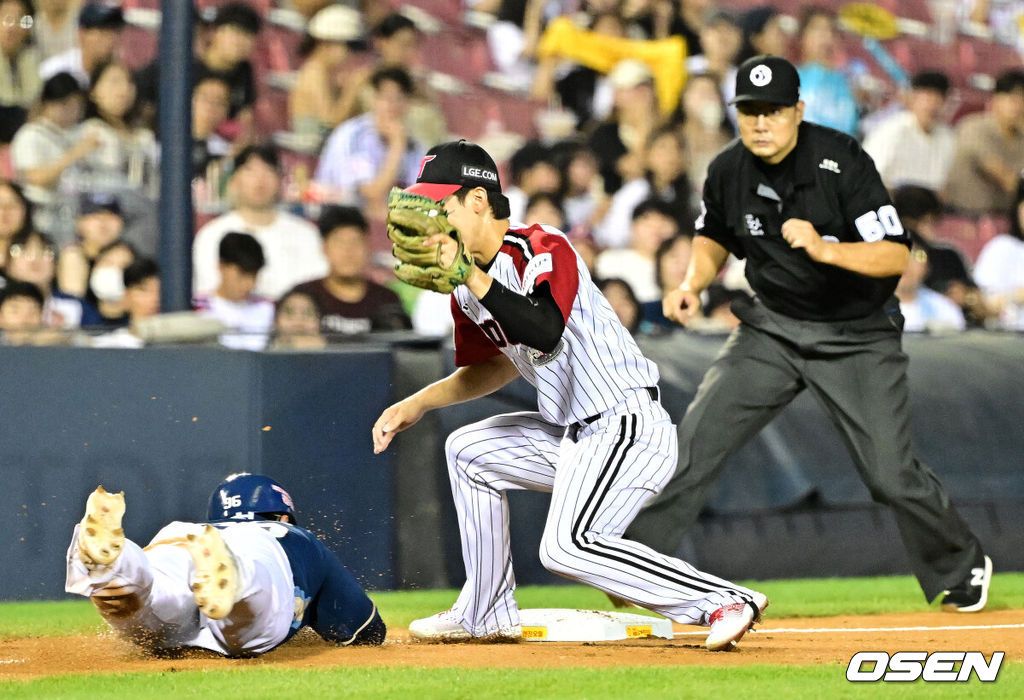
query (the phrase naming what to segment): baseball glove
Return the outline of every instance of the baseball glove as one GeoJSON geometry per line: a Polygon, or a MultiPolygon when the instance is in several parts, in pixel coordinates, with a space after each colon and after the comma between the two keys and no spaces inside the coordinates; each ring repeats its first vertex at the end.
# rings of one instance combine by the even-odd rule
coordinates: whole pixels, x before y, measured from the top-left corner
{"type": "Polygon", "coordinates": [[[418,287],[444,293],[450,293],[469,278],[474,262],[457,232],[448,222],[444,212],[439,203],[427,197],[392,188],[388,200],[387,232],[393,243],[392,253],[399,261],[395,267],[395,274],[400,280],[418,287]],[[442,246],[438,244],[427,246],[424,241],[437,234],[449,235],[457,244],[457,252],[449,265],[442,262],[442,246]]]}

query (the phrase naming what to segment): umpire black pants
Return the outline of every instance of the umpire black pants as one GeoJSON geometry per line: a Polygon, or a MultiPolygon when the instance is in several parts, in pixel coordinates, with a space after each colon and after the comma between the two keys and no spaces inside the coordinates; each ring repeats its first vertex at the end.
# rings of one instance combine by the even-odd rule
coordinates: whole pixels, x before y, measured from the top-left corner
{"type": "Polygon", "coordinates": [[[928,601],[970,577],[970,569],[981,561],[981,545],[954,508],[936,476],[913,456],[910,443],[909,400],[906,372],[908,361],[901,347],[902,318],[894,301],[868,318],[845,322],[813,322],[796,320],[770,310],[758,301],[734,305],[734,312],[742,321],[706,374],[679,427],[679,465],[673,478],[629,526],[626,536],[663,552],[674,553],[705,502],[709,489],[728,457],[759,431],[804,389],[811,391],[838,430],[874,500],[891,508],[915,573],[928,601]]]}

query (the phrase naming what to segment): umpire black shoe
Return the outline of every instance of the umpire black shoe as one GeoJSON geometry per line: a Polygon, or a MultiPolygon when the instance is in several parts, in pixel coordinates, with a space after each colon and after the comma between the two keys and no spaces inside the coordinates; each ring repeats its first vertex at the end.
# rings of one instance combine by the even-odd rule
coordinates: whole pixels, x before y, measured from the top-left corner
{"type": "Polygon", "coordinates": [[[951,612],[977,612],[982,610],[987,602],[987,596],[992,576],[992,560],[987,556],[983,556],[983,566],[972,568],[970,578],[959,586],[946,592],[941,603],[941,610],[951,612]]]}

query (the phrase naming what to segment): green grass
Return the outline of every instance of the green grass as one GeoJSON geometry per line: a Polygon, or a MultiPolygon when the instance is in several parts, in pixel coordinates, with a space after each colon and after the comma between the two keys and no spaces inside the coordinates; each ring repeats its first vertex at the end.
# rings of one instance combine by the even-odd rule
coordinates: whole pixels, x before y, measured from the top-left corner
{"type": "Polygon", "coordinates": [[[718,668],[690,667],[658,667],[590,669],[547,669],[487,670],[400,668],[338,668],[326,670],[255,669],[244,671],[198,671],[145,674],[115,674],[88,678],[64,676],[0,685],[0,698],[107,698],[192,697],[282,700],[290,698],[405,698],[564,700],[572,698],[611,699],[640,698],[728,698],[732,697],[773,698],[843,698],[872,697],[884,692],[887,697],[953,697],[1019,698],[1024,690],[1024,663],[1006,663],[995,683],[983,684],[975,679],[966,684],[849,684],[845,679],[845,667],[839,664],[781,668],[765,665],[718,668]]]}
{"type": "MultiPolygon", "coordinates": [[[[386,667],[343,667],[312,670],[226,663],[223,670],[54,676],[27,681],[0,681],[0,698],[119,698],[217,697],[226,699],[349,698],[485,699],[490,698],[535,700],[589,698],[726,698],[731,697],[828,698],[949,696],[997,698],[1024,698],[1024,665],[1019,658],[1006,658],[997,683],[983,684],[974,679],[968,684],[851,684],[845,680],[845,665],[833,663],[782,667],[760,665],[711,668],[694,666],[539,669],[485,669],[386,667]]],[[[918,612],[928,609],[914,578],[904,576],[863,579],[833,579],[745,582],[770,596],[772,617],[918,612]]],[[[0,652],[4,638],[94,633],[106,628],[88,601],[0,603],[0,652]]],[[[388,625],[403,628],[413,619],[447,608],[455,600],[456,590],[373,592],[388,625]]],[[[610,608],[607,599],[598,591],[578,586],[522,587],[516,594],[521,607],[610,608]]],[[[989,599],[990,609],[1024,609],[1024,574],[996,574],[989,599]]]]}
{"type": "MultiPolygon", "coordinates": [[[[895,612],[917,612],[928,609],[915,579],[908,576],[895,577],[785,580],[743,583],[767,594],[771,602],[770,617],[814,617],[847,614],[875,614],[895,612]]],[[[0,637],[54,636],[87,633],[105,629],[105,625],[88,601],[83,599],[57,602],[24,602],[0,604],[0,637]]],[[[405,629],[412,620],[450,607],[458,593],[453,590],[371,592],[388,626],[405,629]]],[[[580,586],[527,586],[519,589],[516,594],[520,607],[611,609],[607,598],[596,590],[580,586]]],[[[1024,609],[1024,573],[997,573],[992,584],[988,609],[1024,609]]]]}

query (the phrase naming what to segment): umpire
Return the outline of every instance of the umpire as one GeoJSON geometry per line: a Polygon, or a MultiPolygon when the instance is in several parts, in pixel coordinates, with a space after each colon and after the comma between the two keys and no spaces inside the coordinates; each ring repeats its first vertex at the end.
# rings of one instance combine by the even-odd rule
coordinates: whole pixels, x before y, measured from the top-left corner
{"type": "Polygon", "coordinates": [[[870,157],[848,135],[802,120],[804,104],[799,98],[799,78],[794,66],[783,58],[761,55],[745,61],[737,72],[736,99],[740,139],[724,149],[710,165],[690,264],[683,283],[663,299],[665,317],[685,324],[700,311],[700,294],[714,280],[730,253],[746,260],[745,274],[757,297],[733,307],[741,322],[704,378],[679,427],[680,467],[661,495],[637,516],[626,535],[661,551],[674,552],[705,501],[709,487],[729,456],[767,424],[804,389],[810,390],[837,427],[873,499],[891,507],[913,568],[928,601],[943,593],[942,609],[971,612],[984,608],[993,565],[932,472],[912,455],[910,442],[907,358],[901,348],[902,315],[892,292],[909,258],[910,242],[870,157]]]}

